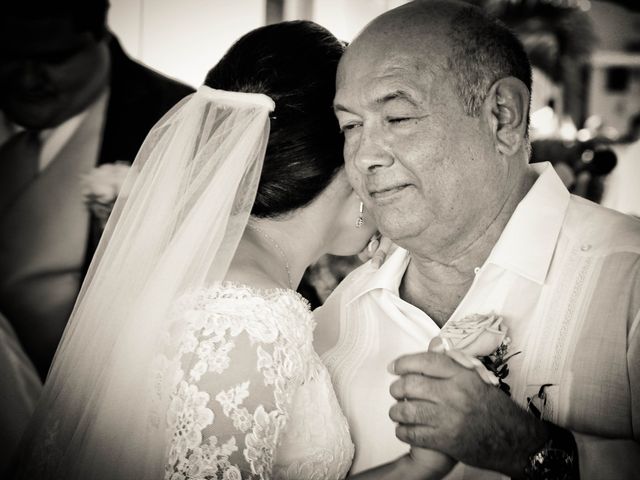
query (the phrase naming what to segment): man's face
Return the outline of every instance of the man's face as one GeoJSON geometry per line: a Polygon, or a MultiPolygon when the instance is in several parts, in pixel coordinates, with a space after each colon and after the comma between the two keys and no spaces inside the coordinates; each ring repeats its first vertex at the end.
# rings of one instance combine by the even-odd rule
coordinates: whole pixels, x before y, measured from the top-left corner
{"type": "Polygon", "coordinates": [[[11,32],[5,32],[2,37],[11,35],[13,40],[0,47],[0,109],[14,122],[28,128],[39,129],[54,127],[83,110],[94,100],[107,83],[109,71],[109,55],[105,42],[96,40],[89,32],[75,32],[69,19],[28,20],[13,20],[10,27],[11,32]]]}
{"type": "Polygon", "coordinates": [[[464,113],[461,103],[453,89],[447,72],[435,66],[442,59],[421,53],[422,58],[406,53],[400,48],[384,51],[380,48],[368,48],[365,43],[352,45],[339,66],[335,107],[338,119],[345,136],[344,156],[349,180],[374,216],[381,232],[402,245],[410,245],[417,236],[431,244],[426,248],[438,251],[469,240],[464,238],[475,225],[480,225],[487,215],[487,208],[499,198],[506,173],[495,157],[489,125],[464,113]]]}

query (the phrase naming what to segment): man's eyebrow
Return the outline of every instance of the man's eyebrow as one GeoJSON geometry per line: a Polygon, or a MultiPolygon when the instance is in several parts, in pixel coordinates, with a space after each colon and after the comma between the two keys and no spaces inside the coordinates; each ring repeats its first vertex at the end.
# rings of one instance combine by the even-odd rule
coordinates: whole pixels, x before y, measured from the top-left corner
{"type": "MultiPolygon", "coordinates": [[[[396,90],[385,94],[375,99],[374,99],[373,103],[380,105],[395,100],[400,100],[405,101],[414,106],[418,106],[418,103],[410,93],[404,90],[396,90]]],[[[349,108],[339,103],[335,103],[333,107],[334,112],[350,112],[349,108]]]]}
{"type": "Polygon", "coordinates": [[[403,100],[415,106],[419,105],[418,104],[412,95],[408,92],[404,90],[395,90],[395,91],[385,94],[382,96],[375,99],[375,104],[383,104],[393,100],[403,100]]]}

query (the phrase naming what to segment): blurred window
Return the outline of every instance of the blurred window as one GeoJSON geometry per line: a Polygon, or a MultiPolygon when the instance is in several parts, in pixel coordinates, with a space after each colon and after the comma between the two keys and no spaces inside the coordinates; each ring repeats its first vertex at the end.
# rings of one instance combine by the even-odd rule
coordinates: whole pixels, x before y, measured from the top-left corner
{"type": "Polygon", "coordinates": [[[627,91],[630,82],[630,70],[626,67],[612,67],[607,69],[606,85],[607,91],[612,92],[623,92],[627,91]]]}

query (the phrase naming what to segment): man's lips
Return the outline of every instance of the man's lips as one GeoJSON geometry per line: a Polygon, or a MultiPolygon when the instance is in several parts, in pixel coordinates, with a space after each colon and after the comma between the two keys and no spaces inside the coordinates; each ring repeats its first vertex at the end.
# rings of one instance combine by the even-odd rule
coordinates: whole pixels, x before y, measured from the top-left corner
{"type": "Polygon", "coordinates": [[[394,186],[370,189],[369,194],[374,200],[378,202],[390,199],[402,191],[406,188],[410,186],[409,184],[403,184],[394,186]]]}

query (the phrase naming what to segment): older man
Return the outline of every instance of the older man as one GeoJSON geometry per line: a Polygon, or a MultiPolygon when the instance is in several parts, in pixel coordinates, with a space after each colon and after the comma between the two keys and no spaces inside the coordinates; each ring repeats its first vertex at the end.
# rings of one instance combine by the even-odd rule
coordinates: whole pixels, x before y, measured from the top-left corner
{"type": "Polygon", "coordinates": [[[353,473],[390,460],[407,451],[407,443],[443,452],[460,462],[446,478],[636,478],[640,468],[640,222],[569,195],[550,165],[530,166],[527,131],[531,78],[529,62],[519,42],[507,30],[470,5],[445,1],[414,2],[377,17],[350,46],[339,67],[335,108],[345,139],[345,161],[350,180],[383,233],[399,245],[378,271],[367,264],[351,274],[318,312],[317,347],[331,371],[340,400],[350,423],[357,450],[353,473]],[[492,312],[502,316],[511,341],[510,352],[521,352],[509,360],[511,398],[444,354],[420,353],[447,322],[492,312]]]}

